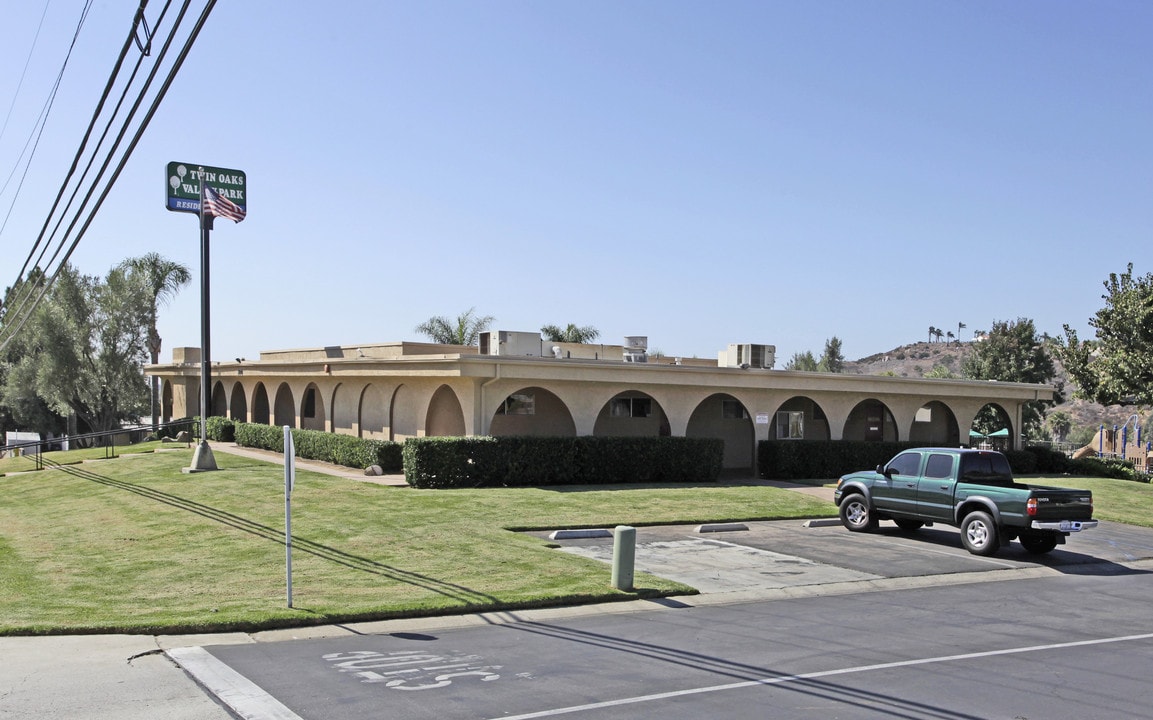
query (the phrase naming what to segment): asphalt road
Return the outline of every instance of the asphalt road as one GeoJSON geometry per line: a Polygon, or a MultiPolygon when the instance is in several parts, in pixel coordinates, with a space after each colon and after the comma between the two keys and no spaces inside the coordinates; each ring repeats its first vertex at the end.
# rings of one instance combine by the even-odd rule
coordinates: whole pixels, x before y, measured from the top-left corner
{"type": "MultiPolygon", "coordinates": [[[[1007,720],[1150,717],[1153,689],[1147,674],[1153,665],[1153,531],[1108,524],[1070,539],[1069,544],[1039,559],[1011,546],[994,558],[975,558],[960,548],[956,530],[932,528],[910,535],[885,526],[877,534],[851,535],[838,526],[807,528],[791,523],[749,523],[749,531],[703,536],[687,528],[642,528],[638,533],[637,564],[653,568],[680,555],[684,579],[696,583],[741,573],[744,587],[714,586],[701,596],[564,611],[476,616],[470,619],[382,623],[312,631],[314,636],[278,643],[287,633],[259,635],[239,644],[172,649],[169,654],[244,717],[315,720],[374,718],[767,718],[1003,718],[1007,720]]],[[[559,541],[567,550],[602,556],[608,541],[559,541]]]]}
{"type": "Polygon", "coordinates": [[[291,715],[252,713],[243,716],[339,720],[390,718],[465,718],[517,720],[558,717],[587,718],[979,718],[1148,718],[1153,699],[1148,673],[1153,661],[1153,619],[1147,612],[1153,577],[1145,570],[1115,574],[1073,574],[1003,582],[608,615],[420,632],[402,632],[273,643],[207,647],[206,662],[230,667],[276,699],[291,715]]]}

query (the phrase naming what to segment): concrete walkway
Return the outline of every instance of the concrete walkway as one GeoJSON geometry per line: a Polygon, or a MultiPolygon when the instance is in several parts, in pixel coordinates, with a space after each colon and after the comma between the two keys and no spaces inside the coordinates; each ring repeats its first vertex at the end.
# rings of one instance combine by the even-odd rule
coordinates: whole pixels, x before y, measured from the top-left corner
{"type": "MultiPolygon", "coordinates": [[[[297,458],[295,464],[297,470],[305,470],[365,482],[402,487],[408,486],[403,474],[387,474],[379,476],[366,475],[364,471],[319,461],[297,458]]],[[[219,452],[265,461],[283,466],[284,462],[284,454],[275,452],[239,446],[235,443],[228,443],[210,440],[209,444],[215,454],[219,452]]]]}

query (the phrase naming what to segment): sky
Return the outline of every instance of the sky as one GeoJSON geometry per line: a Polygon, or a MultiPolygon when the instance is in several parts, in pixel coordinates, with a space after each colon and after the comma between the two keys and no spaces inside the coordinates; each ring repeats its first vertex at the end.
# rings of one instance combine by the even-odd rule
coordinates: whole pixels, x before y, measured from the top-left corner
{"type": "MultiPolygon", "coordinates": [[[[1066,323],[1088,338],[1110,273],[1153,271],[1153,4],[1140,0],[965,0],[725,0],[527,0],[311,3],[282,0],[246,0],[217,4],[148,129],[70,259],[82,273],[101,276],[125,258],[156,252],[190,267],[195,279],[161,310],[162,361],[177,347],[201,345],[200,236],[195,215],[165,210],[165,165],[176,160],[244,171],[248,185],[248,216],[239,225],[219,218],[210,238],[212,359],[256,358],[261,351],[423,339],[414,328],[432,316],[490,315],[493,330],[535,331],[545,324],[594,326],[609,345],[640,334],[665,355],[713,358],[731,342],[776,345],[778,368],[798,352],[820,353],[835,336],[849,361],[927,339],[930,325],[968,338],[1000,321],[1031,318],[1039,332],[1059,336],[1066,323]]],[[[131,24],[138,0],[95,0],[79,35],[33,158],[24,152],[84,9],[82,0],[5,0],[0,36],[0,285],[11,286],[44,224],[131,24]]],[[[152,0],[145,16],[156,27],[162,0],[152,0]]]]}

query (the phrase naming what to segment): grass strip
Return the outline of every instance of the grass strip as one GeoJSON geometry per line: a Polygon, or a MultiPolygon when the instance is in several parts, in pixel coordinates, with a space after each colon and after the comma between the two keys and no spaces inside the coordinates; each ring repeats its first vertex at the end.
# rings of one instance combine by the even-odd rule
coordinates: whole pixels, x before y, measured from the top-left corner
{"type": "Polygon", "coordinates": [[[378,485],[300,471],[293,499],[293,564],[294,608],[286,608],[283,473],[277,465],[218,452],[218,472],[185,474],[192,451],[178,450],[110,461],[90,462],[0,478],[0,634],[108,632],[157,633],[224,631],[519,608],[694,593],[691,587],[638,572],[635,593],[609,588],[610,570],[604,564],[551,549],[549,543],[508,529],[597,527],[831,516],[831,505],[794,492],[758,486],[532,488],[422,491],[378,485]]]}

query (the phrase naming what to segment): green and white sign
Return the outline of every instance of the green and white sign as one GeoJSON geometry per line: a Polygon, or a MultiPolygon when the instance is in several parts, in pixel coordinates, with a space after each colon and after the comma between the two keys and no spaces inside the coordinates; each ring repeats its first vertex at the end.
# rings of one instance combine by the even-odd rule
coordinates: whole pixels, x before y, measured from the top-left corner
{"type": "Polygon", "coordinates": [[[200,185],[202,176],[207,185],[238,206],[243,211],[247,211],[247,186],[245,173],[238,170],[205,166],[191,163],[169,162],[167,166],[166,188],[167,192],[166,206],[169,211],[200,213],[200,185]]]}

